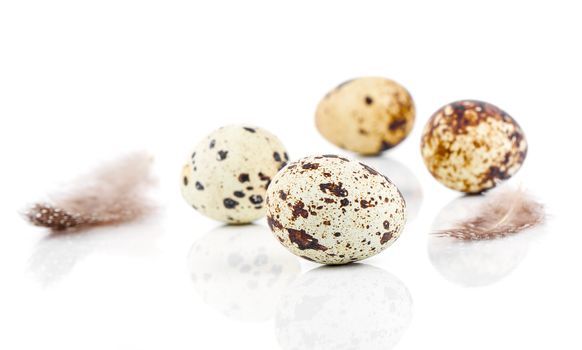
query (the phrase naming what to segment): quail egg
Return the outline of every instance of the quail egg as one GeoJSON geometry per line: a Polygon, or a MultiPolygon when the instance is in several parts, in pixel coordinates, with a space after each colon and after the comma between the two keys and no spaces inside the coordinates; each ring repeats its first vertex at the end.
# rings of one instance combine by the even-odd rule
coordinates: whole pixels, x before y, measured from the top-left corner
{"type": "Polygon", "coordinates": [[[389,179],[372,168],[362,163],[334,155],[323,155],[307,157],[291,163],[275,176],[267,192],[267,218],[269,226],[280,243],[293,253],[304,258],[323,264],[343,264],[364,259],[374,255],[391,245],[400,235],[404,227],[406,215],[406,205],[401,193],[389,179]]]}
{"type": "Polygon", "coordinates": [[[339,147],[364,155],[374,155],[398,145],[411,132],[415,118],[415,107],[411,96],[406,89],[394,81],[379,77],[365,77],[348,81],[341,84],[327,94],[318,105],[316,113],[316,126],[320,133],[329,141],[339,147]]]}
{"type": "Polygon", "coordinates": [[[201,213],[213,219],[232,224],[242,224],[251,222],[265,215],[264,196],[273,176],[285,165],[289,158],[285,148],[276,136],[260,128],[244,126],[227,126],[219,129],[204,138],[196,147],[182,169],[181,191],[186,202],[201,213]]]}
{"type": "Polygon", "coordinates": [[[432,175],[440,182],[451,189],[468,193],[479,193],[495,186],[502,180],[508,179],[520,169],[527,153],[527,144],[524,133],[516,121],[500,108],[488,103],[470,100],[464,100],[451,103],[439,109],[428,121],[423,132],[421,144],[421,151],[425,164],[432,175]]]}

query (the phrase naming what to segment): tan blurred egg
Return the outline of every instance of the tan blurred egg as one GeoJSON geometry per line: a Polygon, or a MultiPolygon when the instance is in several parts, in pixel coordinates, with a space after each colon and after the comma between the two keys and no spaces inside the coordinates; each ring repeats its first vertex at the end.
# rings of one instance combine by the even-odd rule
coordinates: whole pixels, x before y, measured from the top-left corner
{"type": "Polygon", "coordinates": [[[424,129],[421,141],[421,150],[424,161],[429,171],[439,182],[452,189],[468,193],[478,193],[494,187],[498,182],[509,178],[519,170],[527,154],[527,144],[523,131],[513,118],[496,106],[480,101],[465,100],[451,103],[438,110],[429,120],[424,129]]]}
{"type": "Polygon", "coordinates": [[[415,118],[415,107],[411,96],[406,89],[394,81],[379,77],[365,77],[348,81],[341,84],[327,94],[318,105],[316,113],[316,126],[320,133],[330,142],[342,148],[365,155],[374,155],[391,148],[400,143],[411,132],[415,118]]]}

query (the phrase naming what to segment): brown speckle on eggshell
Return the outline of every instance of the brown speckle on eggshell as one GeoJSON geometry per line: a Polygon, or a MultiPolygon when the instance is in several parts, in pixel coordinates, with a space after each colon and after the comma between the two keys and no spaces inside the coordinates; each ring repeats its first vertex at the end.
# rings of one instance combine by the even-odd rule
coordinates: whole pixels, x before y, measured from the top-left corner
{"type": "Polygon", "coordinates": [[[406,216],[406,206],[403,198],[398,189],[386,177],[364,164],[332,155],[306,157],[290,164],[275,176],[267,192],[267,219],[269,226],[281,244],[298,256],[323,264],[343,264],[364,259],[378,253],[392,244],[400,235],[404,227],[406,216]]]}
{"type": "Polygon", "coordinates": [[[479,193],[495,186],[499,182],[509,178],[519,170],[527,154],[527,143],[523,131],[513,118],[499,108],[491,104],[479,101],[469,100],[464,100],[451,103],[438,110],[429,120],[424,129],[421,142],[421,150],[424,161],[429,171],[439,182],[452,189],[468,193],[479,193]]]}
{"type": "Polygon", "coordinates": [[[411,132],[415,118],[415,107],[411,96],[406,89],[394,81],[379,77],[364,77],[341,84],[326,95],[318,105],[316,113],[316,125],[318,130],[326,139],[339,147],[365,155],[373,155],[396,146],[411,132]]]}

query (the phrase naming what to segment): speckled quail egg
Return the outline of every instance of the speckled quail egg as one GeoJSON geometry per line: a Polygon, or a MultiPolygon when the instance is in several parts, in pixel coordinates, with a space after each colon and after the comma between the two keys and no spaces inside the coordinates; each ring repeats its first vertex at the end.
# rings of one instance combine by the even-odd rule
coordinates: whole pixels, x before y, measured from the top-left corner
{"type": "Polygon", "coordinates": [[[227,126],[219,129],[207,136],[199,143],[182,169],[181,190],[183,196],[187,203],[206,216],[226,223],[237,224],[249,223],[265,215],[264,202],[264,196],[273,176],[285,165],[288,159],[288,155],[282,144],[276,136],[260,128],[244,126],[227,126]]]}
{"type": "Polygon", "coordinates": [[[497,107],[488,103],[470,100],[452,102],[438,110],[429,120],[424,129],[421,142],[421,150],[424,161],[429,171],[439,182],[452,189],[468,193],[478,193],[496,186],[498,182],[509,178],[519,170],[527,154],[527,144],[524,133],[516,121],[505,112],[497,107]]]}
{"type": "Polygon", "coordinates": [[[383,350],[393,349],[407,329],[412,319],[412,299],[407,288],[398,278],[379,268],[363,264],[353,264],[340,269],[323,267],[311,270],[297,280],[283,295],[277,309],[275,320],[276,336],[281,347],[286,350],[307,349],[327,350],[350,349],[383,350]]]}
{"type": "Polygon", "coordinates": [[[267,192],[267,221],[276,238],[291,252],[304,258],[323,264],[343,264],[364,259],[374,255],[391,245],[400,235],[404,227],[406,216],[405,201],[396,186],[386,177],[365,164],[334,155],[323,155],[307,157],[291,163],[275,176],[267,192]]]}
{"type": "Polygon", "coordinates": [[[365,77],[348,81],[341,84],[327,94],[318,105],[316,113],[316,126],[320,133],[330,142],[342,148],[365,155],[373,155],[396,146],[411,132],[415,118],[415,107],[411,96],[406,89],[394,81],[379,77],[365,77]]]}

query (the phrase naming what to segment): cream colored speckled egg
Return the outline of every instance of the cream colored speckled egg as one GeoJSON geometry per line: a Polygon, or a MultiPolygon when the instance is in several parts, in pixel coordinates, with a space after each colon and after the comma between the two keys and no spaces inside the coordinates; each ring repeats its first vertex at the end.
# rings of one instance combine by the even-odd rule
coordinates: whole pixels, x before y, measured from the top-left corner
{"type": "Polygon", "coordinates": [[[249,223],[265,215],[264,200],[266,190],[270,183],[273,176],[286,164],[288,157],[284,147],[276,136],[260,128],[243,126],[226,126],[215,131],[203,139],[198,145],[182,169],[181,190],[183,196],[187,203],[203,214],[213,219],[233,224],[249,223]]]}
{"type": "Polygon", "coordinates": [[[495,106],[484,102],[467,100],[450,103],[438,110],[428,121],[423,132],[421,143],[421,150],[424,161],[429,171],[439,182],[452,189],[468,193],[478,193],[494,187],[498,182],[509,178],[519,170],[527,154],[527,144],[524,133],[520,127],[507,113],[495,106]]]}
{"type": "Polygon", "coordinates": [[[374,255],[391,245],[401,235],[406,219],[406,205],[401,193],[390,180],[372,168],[362,163],[333,155],[307,157],[295,162],[291,163],[275,176],[267,192],[267,218],[269,226],[282,245],[298,256],[323,264],[343,264],[364,259],[374,255]]]}
{"type": "Polygon", "coordinates": [[[316,126],[320,133],[330,142],[342,148],[365,155],[374,155],[391,148],[400,143],[412,130],[415,118],[415,107],[411,96],[406,89],[394,81],[379,77],[365,77],[348,81],[341,84],[327,94],[318,105],[316,113],[316,126]]]}

